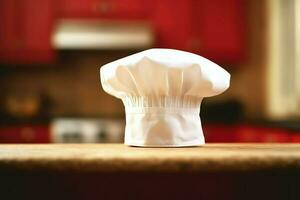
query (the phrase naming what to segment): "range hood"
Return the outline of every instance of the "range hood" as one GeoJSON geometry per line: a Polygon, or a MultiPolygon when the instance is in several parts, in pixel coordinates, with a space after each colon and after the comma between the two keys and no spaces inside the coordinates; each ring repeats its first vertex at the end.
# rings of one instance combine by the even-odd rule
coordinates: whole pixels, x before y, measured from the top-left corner
{"type": "Polygon", "coordinates": [[[84,49],[107,50],[130,49],[139,49],[148,48],[153,46],[154,40],[154,36],[152,27],[148,23],[144,22],[120,21],[109,21],[87,20],[60,20],[56,25],[54,32],[52,36],[52,46],[56,49],[64,50],[65,49],[84,49]]]}

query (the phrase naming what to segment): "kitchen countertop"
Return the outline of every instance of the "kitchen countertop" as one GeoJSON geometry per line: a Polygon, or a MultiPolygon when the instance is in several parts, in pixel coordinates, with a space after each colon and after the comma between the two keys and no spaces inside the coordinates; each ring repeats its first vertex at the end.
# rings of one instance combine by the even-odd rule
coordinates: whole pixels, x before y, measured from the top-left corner
{"type": "Polygon", "coordinates": [[[293,169],[300,170],[300,144],[223,144],[208,144],[199,147],[179,148],[147,148],[129,147],[122,144],[4,144],[0,145],[0,170],[23,170],[27,171],[38,170],[63,171],[89,171],[112,172],[120,171],[133,172],[206,172],[238,171],[269,170],[269,169],[282,170],[293,169]]]}

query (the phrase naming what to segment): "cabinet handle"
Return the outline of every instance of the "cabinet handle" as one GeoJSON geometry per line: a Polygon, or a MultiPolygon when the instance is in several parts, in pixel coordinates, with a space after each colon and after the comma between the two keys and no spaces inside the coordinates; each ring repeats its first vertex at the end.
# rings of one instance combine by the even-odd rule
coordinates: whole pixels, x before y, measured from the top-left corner
{"type": "Polygon", "coordinates": [[[102,14],[106,14],[112,11],[112,5],[107,1],[100,1],[96,3],[94,7],[94,9],[95,11],[100,13],[102,14]]]}

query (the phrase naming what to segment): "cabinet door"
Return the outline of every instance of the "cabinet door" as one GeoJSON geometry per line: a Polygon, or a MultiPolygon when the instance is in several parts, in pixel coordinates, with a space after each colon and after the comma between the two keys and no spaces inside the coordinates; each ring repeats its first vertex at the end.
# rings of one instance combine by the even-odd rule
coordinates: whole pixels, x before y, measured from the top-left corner
{"type": "Polygon", "coordinates": [[[269,143],[275,143],[290,142],[290,137],[288,131],[278,128],[264,127],[252,125],[242,125],[238,127],[237,132],[237,136],[236,141],[239,142],[250,142],[269,143]]]}
{"type": "Polygon", "coordinates": [[[223,142],[221,143],[228,142],[235,142],[236,140],[236,127],[233,125],[220,124],[216,123],[210,124],[204,123],[203,126],[203,130],[206,142],[223,142]]]}
{"type": "Polygon", "coordinates": [[[235,63],[244,59],[246,47],[246,32],[247,28],[246,9],[246,0],[191,0],[191,16],[192,24],[191,22],[192,30],[188,43],[188,49],[216,61],[235,63]]]}
{"type": "Polygon", "coordinates": [[[146,0],[60,0],[59,3],[59,16],[66,18],[80,18],[78,19],[87,18],[112,19],[140,19],[145,18],[148,14],[149,9],[147,5],[151,3],[146,0]]]}
{"type": "Polygon", "coordinates": [[[54,18],[53,1],[49,0],[40,1],[38,0],[4,0],[0,2],[0,20],[1,24],[0,35],[0,63],[10,63],[14,64],[19,63],[47,62],[54,59],[54,52],[51,46],[51,31],[54,18]]]}
{"type": "Polygon", "coordinates": [[[51,141],[49,127],[44,125],[27,125],[25,126],[15,126],[1,127],[0,130],[0,143],[50,143],[51,141]]]}
{"type": "Polygon", "coordinates": [[[157,47],[172,48],[184,50],[186,49],[186,44],[190,34],[190,27],[189,2],[185,0],[177,0],[175,4],[173,0],[166,0],[162,1],[158,0],[154,0],[153,3],[154,7],[152,15],[152,18],[156,34],[157,43],[156,45],[157,47]]]}
{"type": "Polygon", "coordinates": [[[13,56],[14,50],[16,50],[18,38],[19,38],[19,34],[17,28],[17,21],[15,20],[17,16],[17,1],[15,0],[1,0],[0,3],[0,60],[13,56]]]}
{"type": "Polygon", "coordinates": [[[24,58],[24,60],[28,60],[29,62],[52,61],[54,58],[54,51],[51,45],[51,38],[54,21],[54,6],[52,0],[42,0],[44,1],[36,0],[25,0],[22,8],[23,12],[23,20],[20,20],[20,23],[23,27],[23,33],[24,51],[26,56],[27,54],[27,59],[24,58]]]}

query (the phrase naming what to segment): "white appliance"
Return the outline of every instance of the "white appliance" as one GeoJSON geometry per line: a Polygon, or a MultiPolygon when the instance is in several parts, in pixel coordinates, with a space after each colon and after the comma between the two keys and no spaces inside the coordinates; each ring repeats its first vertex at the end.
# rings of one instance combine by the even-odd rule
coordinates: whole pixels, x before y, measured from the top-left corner
{"type": "Polygon", "coordinates": [[[123,142],[123,133],[125,125],[124,120],[112,119],[102,119],[68,118],[59,118],[54,120],[51,124],[51,132],[52,142],[57,143],[119,143],[123,142]]]}

